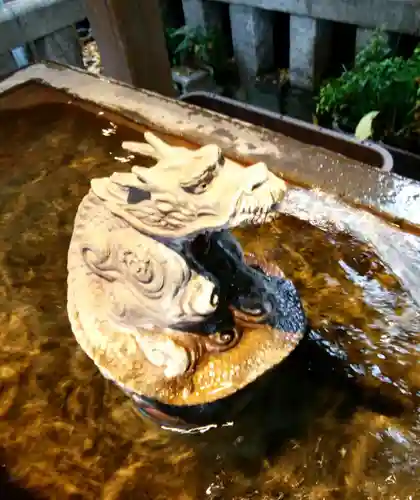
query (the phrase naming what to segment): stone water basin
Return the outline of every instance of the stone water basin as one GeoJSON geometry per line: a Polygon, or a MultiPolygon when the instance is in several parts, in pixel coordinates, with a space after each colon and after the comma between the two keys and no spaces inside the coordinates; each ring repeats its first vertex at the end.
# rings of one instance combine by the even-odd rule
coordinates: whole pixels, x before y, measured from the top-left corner
{"type": "MultiPolygon", "coordinates": [[[[285,212],[272,224],[235,231],[244,249],[277,263],[298,287],[312,327],[310,334],[279,368],[266,376],[245,411],[233,422],[203,435],[187,436],[166,432],[137,416],[130,401],[101,375],[73,339],[66,314],[66,258],[75,212],[91,178],[127,168],[135,160],[121,150],[122,140],[139,140],[146,127],[140,112],[135,116],[133,102],[159,101],[159,97],[122,87],[65,68],[37,65],[0,84],[0,90],[8,90],[0,99],[0,161],[1,203],[0,238],[0,338],[0,454],[6,473],[34,498],[81,499],[348,499],[420,499],[419,331],[420,249],[418,203],[420,185],[355,164],[319,148],[303,148],[299,157],[294,141],[282,146],[296,162],[296,176],[284,205],[285,212]],[[323,190],[298,187],[309,183],[306,176],[316,154],[330,174],[330,187],[323,181],[323,190]],[[52,87],[70,87],[65,93],[28,80],[41,78],[52,87]],[[114,107],[106,100],[107,91],[113,95],[114,107]]],[[[274,146],[281,138],[234,122],[226,124],[217,114],[196,111],[204,128],[216,123],[222,147],[233,157],[248,162],[252,155],[237,138],[253,139],[271,167],[281,169],[274,146]]],[[[166,100],[148,125],[167,139],[194,147],[200,140],[196,125],[188,129],[181,113],[193,108],[166,100]],[[173,109],[180,111],[177,119],[171,122],[173,109]]],[[[18,494],[6,491],[4,499],[18,494]]]]}

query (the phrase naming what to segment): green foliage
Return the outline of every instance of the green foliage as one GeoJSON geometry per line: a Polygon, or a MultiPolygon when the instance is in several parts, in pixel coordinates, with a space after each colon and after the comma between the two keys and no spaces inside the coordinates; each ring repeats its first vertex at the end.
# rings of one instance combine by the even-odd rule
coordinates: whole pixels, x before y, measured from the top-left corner
{"type": "Polygon", "coordinates": [[[210,30],[206,32],[199,28],[192,28],[186,25],[177,29],[166,29],[166,35],[168,50],[172,65],[183,65],[191,67],[210,67],[216,72],[221,70],[226,63],[226,56],[223,44],[223,37],[220,31],[216,29],[210,30]]]}
{"type": "Polygon", "coordinates": [[[393,55],[383,34],[378,31],[372,38],[369,44],[358,54],[353,68],[344,72],[340,77],[332,80],[321,87],[317,101],[316,113],[319,118],[327,118],[337,123],[345,129],[353,131],[364,116],[376,109],[378,113],[371,121],[373,138],[392,142],[396,138],[409,139],[420,132],[415,111],[419,109],[420,95],[420,46],[416,48],[411,57],[407,59],[393,55]]]}
{"type": "Polygon", "coordinates": [[[392,56],[392,52],[388,42],[388,38],[380,31],[376,31],[372,37],[369,42],[362,50],[357,53],[355,60],[355,68],[362,68],[371,63],[380,62],[392,56]]]}
{"type": "Polygon", "coordinates": [[[374,131],[373,127],[373,123],[374,119],[378,116],[379,112],[377,111],[371,111],[362,117],[357,126],[355,132],[354,136],[360,140],[365,140],[371,137],[374,131]]]}
{"type": "Polygon", "coordinates": [[[179,43],[179,41],[175,35],[177,28],[170,27],[165,29],[165,35],[166,43],[170,64],[173,66],[180,64],[179,60],[179,56],[176,52],[176,49],[179,43]]]}

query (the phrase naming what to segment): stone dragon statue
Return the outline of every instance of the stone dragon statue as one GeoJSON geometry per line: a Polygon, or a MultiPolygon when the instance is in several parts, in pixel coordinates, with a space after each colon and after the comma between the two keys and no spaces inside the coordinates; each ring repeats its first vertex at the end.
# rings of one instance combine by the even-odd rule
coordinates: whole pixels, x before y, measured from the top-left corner
{"type": "Polygon", "coordinates": [[[287,189],[284,181],[269,172],[264,163],[258,163],[246,168],[223,156],[217,145],[207,145],[196,150],[170,146],[152,134],[145,132],[146,143],[128,142],[122,146],[132,153],[153,158],[157,162],[151,168],[134,166],[131,171],[92,180],[90,189],[78,208],[68,255],[68,314],[73,332],[80,346],[94,362],[104,376],[112,380],[141,405],[145,400],[178,407],[208,404],[229,396],[248,385],[283,360],[299,343],[306,328],[305,316],[296,290],[276,266],[245,254],[229,229],[245,224],[260,224],[274,217],[287,189]]]}

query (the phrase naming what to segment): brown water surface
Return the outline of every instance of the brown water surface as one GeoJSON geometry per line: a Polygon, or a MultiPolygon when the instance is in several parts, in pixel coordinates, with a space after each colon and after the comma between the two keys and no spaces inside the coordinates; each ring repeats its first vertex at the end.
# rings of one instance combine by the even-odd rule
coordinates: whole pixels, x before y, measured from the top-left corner
{"type": "MultiPolygon", "coordinates": [[[[202,436],[180,436],[162,431],[136,416],[128,399],[112,384],[104,380],[73,339],[66,314],[66,257],[75,211],[92,178],[128,168],[129,159],[120,147],[122,140],[142,139],[140,134],[69,104],[51,104],[0,113],[0,213],[0,456],[6,472],[40,499],[172,500],[309,499],[385,499],[402,500],[420,498],[419,331],[419,310],[397,276],[411,284],[410,265],[391,273],[392,262],[385,265],[370,245],[332,225],[319,227],[295,207],[309,195],[301,190],[292,191],[289,212],[269,226],[237,231],[245,249],[276,261],[297,285],[314,330],[279,370],[271,374],[265,387],[238,422],[202,436]]],[[[377,237],[375,247],[389,257],[388,247],[377,237]]],[[[0,498],[13,499],[13,494],[0,489],[0,498]]],[[[353,210],[350,216],[357,222],[360,215],[353,210]]]]}

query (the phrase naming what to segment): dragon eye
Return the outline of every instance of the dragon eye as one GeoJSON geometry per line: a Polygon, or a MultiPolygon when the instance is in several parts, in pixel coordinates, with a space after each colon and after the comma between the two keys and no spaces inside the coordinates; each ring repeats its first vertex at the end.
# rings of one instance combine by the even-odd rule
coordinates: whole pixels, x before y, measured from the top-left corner
{"type": "Polygon", "coordinates": [[[214,178],[214,170],[209,170],[197,181],[192,184],[186,185],[183,186],[184,190],[187,192],[194,194],[200,194],[207,190],[207,189],[213,180],[214,178]]]}
{"type": "Polygon", "coordinates": [[[257,306],[257,307],[252,308],[248,308],[243,306],[242,308],[242,312],[243,312],[250,315],[257,316],[262,314],[263,312],[262,308],[257,306]]]}

